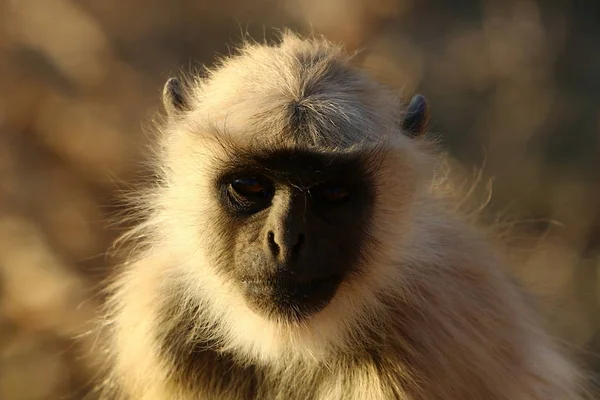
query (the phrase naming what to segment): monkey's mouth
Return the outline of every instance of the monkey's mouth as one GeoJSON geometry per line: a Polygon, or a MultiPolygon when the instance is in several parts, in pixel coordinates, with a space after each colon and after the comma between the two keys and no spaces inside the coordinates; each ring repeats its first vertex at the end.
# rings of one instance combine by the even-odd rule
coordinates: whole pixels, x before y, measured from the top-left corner
{"type": "Polygon", "coordinates": [[[284,318],[294,320],[304,319],[320,311],[327,306],[334,296],[337,289],[343,278],[339,273],[326,277],[318,278],[303,282],[298,282],[291,279],[280,278],[263,280],[259,279],[246,279],[242,280],[244,295],[250,308],[257,312],[272,318],[284,318]]]}

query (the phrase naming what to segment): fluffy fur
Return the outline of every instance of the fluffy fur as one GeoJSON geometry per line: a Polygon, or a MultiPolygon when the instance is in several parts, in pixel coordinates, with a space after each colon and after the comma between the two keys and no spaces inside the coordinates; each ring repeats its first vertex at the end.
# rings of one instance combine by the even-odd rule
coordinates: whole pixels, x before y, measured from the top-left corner
{"type": "Polygon", "coordinates": [[[170,115],[160,132],[155,159],[157,178],[151,189],[140,197],[146,220],[124,238],[137,246],[110,290],[111,373],[103,388],[107,397],[129,399],[283,399],[521,400],[578,399],[576,371],[554,346],[505,270],[505,260],[480,232],[454,211],[437,184],[434,174],[437,158],[422,138],[410,138],[401,131],[402,109],[397,98],[350,65],[352,60],[337,47],[321,39],[306,40],[287,33],[277,45],[245,44],[238,54],[228,58],[206,76],[186,82],[188,109],[170,115]],[[362,273],[345,280],[331,303],[321,312],[302,323],[268,320],[250,311],[235,286],[215,266],[219,257],[213,232],[215,202],[211,183],[215,170],[228,162],[235,147],[271,148],[298,146],[334,153],[373,151],[383,155],[378,170],[377,194],[368,254],[364,256],[362,273]],[[291,138],[285,127],[301,114],[304,130],[302,138],[291,138]]]}

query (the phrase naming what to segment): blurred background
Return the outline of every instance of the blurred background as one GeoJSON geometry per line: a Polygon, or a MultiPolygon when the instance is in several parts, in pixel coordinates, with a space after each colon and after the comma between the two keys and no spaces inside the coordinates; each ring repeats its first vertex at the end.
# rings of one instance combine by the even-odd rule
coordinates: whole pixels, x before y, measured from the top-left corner
{"type": "Polygon", "coordinates": [[[593,379],[600,369],[600,303],[600,1],[365,0],[175,0],[0,0],[0,400],[82,399],[89,390],[101,355],[89,323],[97,314],[102,301],[99,284],[112,272],[115,261],[105,254],[119,231],[110,221],[120,210],[119,195],[140,175],[139,161],[144,142],[143,132],[160,106],[160,94],[165,80],[178,71],[213,63],[216,54],[224,55],[247,31],[254,39],[274,38],[274,28],[290,27],[304,33],[313,30],[361,52],[357,60],[375,76],[403,92],[406,98],[419,91],[428,97],[433,114],[432,131],[443,139],[444,145],[466,174],[481,167],[484,182],[493,177],[493,190],[487,216],[515,221],[510,239],[520,261],[515,272],[538,297],[551,329],[586,367],[593,379]]]}

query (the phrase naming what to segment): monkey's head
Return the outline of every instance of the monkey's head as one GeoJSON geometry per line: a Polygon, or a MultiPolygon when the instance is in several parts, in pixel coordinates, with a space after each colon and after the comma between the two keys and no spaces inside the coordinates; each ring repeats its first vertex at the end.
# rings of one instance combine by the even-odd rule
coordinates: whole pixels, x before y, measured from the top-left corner
{"type": "Polygon", "coordinates": [[[278,46],[247,45],[208,76],[184,83],[172,77],[165,86],[162,99],[169,115],[159,153],[163,182],[157,193],[156,219],[160,224],[160,241],[168,247],[173,264],[164,284],[185,292],[183,304],[198,304],[204,318],[213,321],[212,332],[225,345],[243,347],[257,355],[303,337],[304,345],[314,349],[342,341],[351,326],[383,307],[377,296],[390,285],[397,285],[399,279],[394,262],[406,236],[410,234],[408,221],[427,158],[418,150],[416,137],[426,130],[427,108],[424,98],[416,95],[405,111],[391,94],[362,74],[340,50],[322,41],[304,41],[287,34],[278,46]]]}

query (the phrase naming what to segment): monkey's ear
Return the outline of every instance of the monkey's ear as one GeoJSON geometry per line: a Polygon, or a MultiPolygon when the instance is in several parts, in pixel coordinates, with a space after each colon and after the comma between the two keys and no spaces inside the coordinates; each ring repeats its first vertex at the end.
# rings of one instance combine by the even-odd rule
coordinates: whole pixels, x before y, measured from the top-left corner
{"type": "Polygon", "coordinates": [[[402,128],[409,137],[417,137],[422,135],[427,131],[429,119],[429,110],[426,98],[420,94],[416,94],[412,98],[407,107],[406,113],[402,124],[402,128]]]}
{"type": "Polygon", "coordinates": [[[163,98],[163,104],[167,113],[171,116],[188,109],[188,101],[183,87],[178,79],[174,77],[168,79],[163,89],[162,100],[163,98]]]}

